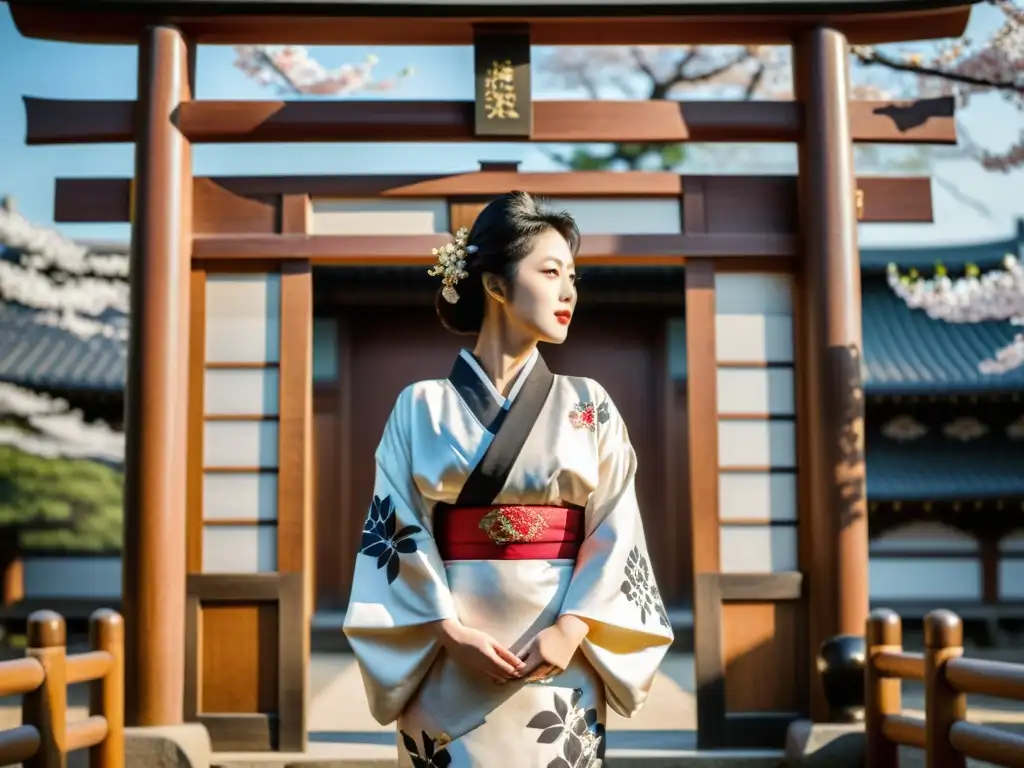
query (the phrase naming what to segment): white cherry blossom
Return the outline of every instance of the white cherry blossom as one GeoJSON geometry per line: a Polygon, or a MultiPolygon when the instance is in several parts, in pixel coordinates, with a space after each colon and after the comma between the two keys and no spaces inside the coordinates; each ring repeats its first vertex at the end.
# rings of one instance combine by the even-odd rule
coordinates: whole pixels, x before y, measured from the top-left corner
{"type": "MultiPolygon", "coordinates": [[[[1024,269],[1016,255],[1006,255],[1002,269],[996,269],[983,273],[976,267],[969,267],[965,276],[955,279],[950,277],[945,269],[940,267],[933,278],[922,278],[914,271],[902,275],[895,264],[888,267],[888,282],[894,292],[912,309],[921,309],[932,319],[953,323],[973,323],[991,321],[1008,321],[1015,325],[1024,325],[1024,269]]],[[[1024,334],[1017,334],[1013,341],[979,364],[979,371],[985,374],[1001,374],[1024,365],[1024,334]]]]}

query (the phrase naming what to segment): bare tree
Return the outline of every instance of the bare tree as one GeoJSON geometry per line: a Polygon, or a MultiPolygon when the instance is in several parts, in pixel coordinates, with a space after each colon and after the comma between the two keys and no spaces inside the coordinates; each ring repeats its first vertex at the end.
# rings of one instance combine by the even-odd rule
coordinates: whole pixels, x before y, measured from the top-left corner
{"type": "MultiPolygon", "coordinates": [[[[793,94],[790,47],[748,46],[619,47],[568,47],[555,49],[538,60],[537,70],[542,80],[564,89],[575,90],[589,98],[670,99],[692,94],[739,99],[791,99],[793,94]]],[[[851,47],[854,77],[853,99],[913,98],[953,95],[962,109],[980,92],[999,92],[1014,108],[1024,111],[1024,13],[1019,2],[989,0],[988,4],[997,10],[1003,21],[992,35],[978,43],[967,38],[915,46],[851,47]]],[[[686,146],[630,145],[615,145],[603,151],[577,147],[568,154],[550,153],[551,158],[565,167],[580,170],[598,168],[676,168],[686,159],[686,146]]],[[[973,156],[988,170],[1005,171],[1024,166],[1024,129],[1012,146],[996,149],[981,147],[961,124],[961,146],[955,151],[973,156]]],[[[907,148],[896,162],[905,169],[925,170],[935,149],[907,148]]],[[[858,160],[867,161],[879,155],[877,147],[857,147],[858,160]]],[[[891,171],[894,161],[892,151],[886,153],[885,165],[891,171]]],[[[714,147],[701,152],[716,153],[714,147]]]]}
{"type": "MultiPolygon", "coordinates": [[[[697,91],[725,98],[779,98],[791,92],[788,52],[781,48],[768,46],[607,46],[603,47],[562,47],[550,49],[537,60],[538,81],[563,90],[578,90],[591,99],[663,100],[677,98],[697,91]]],[[[568,154],[547,150],[548,156],[562,166],[577,170],[646,169],[669,170],[682,164],[687,156],[687,145],[620,143],[602,149],[586,146],[575,147],[568,154]]]]}

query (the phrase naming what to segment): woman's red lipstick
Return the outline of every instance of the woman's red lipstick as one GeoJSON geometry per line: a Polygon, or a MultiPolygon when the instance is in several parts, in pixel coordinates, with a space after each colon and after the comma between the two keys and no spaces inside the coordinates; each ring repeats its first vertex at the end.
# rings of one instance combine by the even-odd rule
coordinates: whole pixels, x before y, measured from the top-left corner
{"type": "Polygon", "coordinates": [[[566,310],[555,312],[556,319],[563,325],[568,325],[571,320],[571,312],[566,310]]]}

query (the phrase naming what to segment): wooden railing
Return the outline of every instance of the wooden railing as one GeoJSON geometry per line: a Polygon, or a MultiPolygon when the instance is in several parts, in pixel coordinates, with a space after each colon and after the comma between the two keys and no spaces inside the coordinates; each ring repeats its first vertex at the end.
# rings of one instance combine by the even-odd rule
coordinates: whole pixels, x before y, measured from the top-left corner
{"type": "Polygon", "coordinates": [[[90,622],[90,652],[67,655],[65,620],[53,611],[36,611],[28,618],[28,645],[25,658],[0,663],[0,697],[22,695],[22,726],[0,732],[0,767],[24,763],[25,768],[65,768],[69,751],[90,749],[89,765],[93,768],[123,768],[125,762],[123,689],[124,685],[124,630],[122,617],[115,611],[103,609],[93,613],[90,622]],[[91,683],[89,717],[71,723],[67,723],[67,686],[85,682],[91,683]]]}
{"type": "Polygon", "coordinates": [[[898,748],[901,744],[924,749],[926,768],[964,768],[967,757],[1010,768],[1024,768],[1024,737],[966,720],[968,694],[983,695],[1024,702],[1024,664],[963,658],[963,626],[960,617],[948,610],[931,611],[924,619],[925,653],[903,652],[901,620],[893,610],[881,609],[872,612],[867,622],[866,704],[867,766],[874,768],[895,768],[899,765],[898,748]],[[925,719],[902,715],[901,680],[923,681],[925,688],[925,719]]]}

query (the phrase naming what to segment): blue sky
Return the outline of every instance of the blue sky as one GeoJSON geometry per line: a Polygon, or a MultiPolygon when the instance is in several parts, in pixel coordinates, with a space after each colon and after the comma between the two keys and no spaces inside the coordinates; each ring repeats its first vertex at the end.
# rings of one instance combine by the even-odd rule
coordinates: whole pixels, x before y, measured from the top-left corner
{"type": "MultiPolygon", "coordinates": [[[[132,46],[90,46],[23,39],[14,27],[6,3],[0,6],[0,153],[0,193],[14,194],[20,210],[35,222],[52,225],[54,181],[56,177],[131,176],[134,155],[131,145],[26,147],[22,95],[55,98],[96,99],[135,99],[136,51],[132,46]]],[[[521,160],[521,170],[548,171],[559,170],[538,147],[522,144],[272,144],[199,146],[194,152],[194,170],[197,175],[238,175],[351,173],[460,172],[475,169],[479,160],[521,160]]],[[[916,225],[862,225],[862,245],[964,242],[1006,237],[1014,230],[1016,216],[1024,216],[1024,173],[986,173],[969,159],[933,159],[931,173],[947,183],[933,185],[936,223],[916,225]]],[[[344,47],[312,48],[314,56],[328,67],[361,60],[370,52],[380,57],[376,72],[383,77],[411,65],[417,73],[390,93],[361,95],[356,98],[423,99],[472,99],[472,48],[384,47],[344,47]]],[[[273,99],[278,95],[248,79],[232,65],[234,53],[230,47],[204,46],[199,51],[197,96],[203,99],[273,99]]],[[[975,100],[961,118],[975,139],[992,148],[1004,148],[1021,130],[1024,116],[994,95],[975,100]]],[[[760,147],[753,164],[749,152],[728,173],[795,172],[795,149],[790,146],[760,147]]],[[[128,225],[61,225],[60,230],[72,237],[109,240],[128,240],[128,225]]],[[[998,23],[998,12],[984,6],[975,6],[968,34],[978,40],[998,23]]],[[[535,78],[535,98],[581,98],[581,93],[558,92],[541,78],[535,78]]],[[[885,166],[861,171],[885,172],[885,166]]]]}

